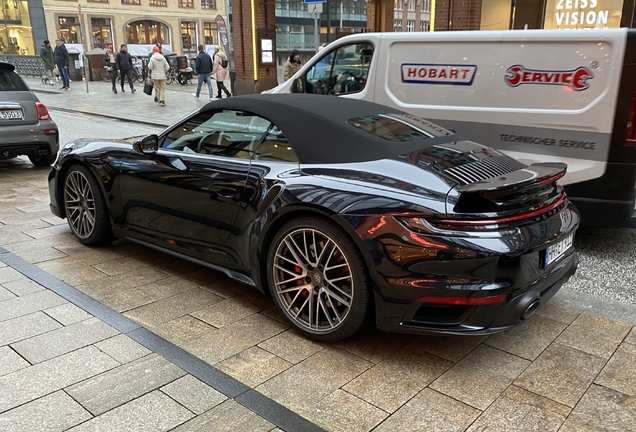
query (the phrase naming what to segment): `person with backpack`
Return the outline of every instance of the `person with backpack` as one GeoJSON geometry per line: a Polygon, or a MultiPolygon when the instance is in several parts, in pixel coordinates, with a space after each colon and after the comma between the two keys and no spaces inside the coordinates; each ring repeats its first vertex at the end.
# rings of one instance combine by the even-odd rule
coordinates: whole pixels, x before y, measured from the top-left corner
{"type": "Polygon", "coordinates": [[[199,98],[200,93],[203,82],[205,82],[207,85],[209,93],[209,99],[214,100],[211,79],[211,75],[213,68],[213,62],[210,56],[204,50],[204,45],[198,45],[199,54],[197,55],[195,63],[195,71],[198,75],[198,81],[197,86],[196,93],[192,93],[194,97],[199,98]]]}
{"type": "Polygon", "coordinates": [[[132,76],[133,65],[132,56],[127,51],[127,47],[125,44],[121,44],[120,52],[116,56],[116,69],[119,74],[121,78],[121,91],[125,93],[124,84],[124,79],[126,76],[132,93],[136,91],[133,85],[133,81],[132,76]]]}
{"type": "Polygon", "coordinates": [[[215,49],[213,70],[212,72],[216,77],[218,93],[217,98],[222,99],[222,91],[224,91],[227,97],[231,97],[231,94],[225,86],[224,81],[227,76],[228,61],[226,55],[217,47],[215,49]]]}

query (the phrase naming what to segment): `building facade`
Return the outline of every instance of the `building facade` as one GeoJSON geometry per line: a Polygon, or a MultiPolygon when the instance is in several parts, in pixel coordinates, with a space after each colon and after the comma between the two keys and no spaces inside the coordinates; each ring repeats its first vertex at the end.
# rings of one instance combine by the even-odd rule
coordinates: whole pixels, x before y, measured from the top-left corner
{"type": "Polygon", "coordinates": [[[105,48],[112,44],[118,49],[121,44],[126,44],[132,55],[147,55],[155,44],[159,43],[168,49],[179,54],[196,54],[199,43],[209,47],[219,45],[216,16],[225,16],[225,0],[42,0],[48,37],[51,41],[61,37],[74,52],[83,52],[84,49],[105,48]]]}
{"type": "Polygon", "coordinates": [[[34,55],[39,51],[38,48],[46,37],[46,30],[42,5],[42,0],[0,0],[0,54],[34,55]]]}
{"type": "Polygon", "coordinates": [[[423,32],[430,31],[431,9],[431,2],[435,0],[394,0],[394,19],[393,32],[423,32]]]}

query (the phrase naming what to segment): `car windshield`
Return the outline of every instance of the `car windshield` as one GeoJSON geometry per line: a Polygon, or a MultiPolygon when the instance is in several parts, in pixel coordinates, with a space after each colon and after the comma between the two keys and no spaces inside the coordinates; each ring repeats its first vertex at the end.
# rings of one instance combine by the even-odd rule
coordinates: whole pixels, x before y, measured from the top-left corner
{"type": "Polygon", "coordinates": [[[386,140],[394,142],[405,142],[428,139],[452,135],[453,133],[439,126],[417,117],[406,114],[394,113],[396,114],[381,114],[358,117],[347,120],[348,124],[354,127],[386,140]]]}
{"type": "Polygon", "coordinates": [[[20,77],[20,76],[10,69],[5,67],[0,67],[0,91],[28,91],[29,89],[20,77]]]}

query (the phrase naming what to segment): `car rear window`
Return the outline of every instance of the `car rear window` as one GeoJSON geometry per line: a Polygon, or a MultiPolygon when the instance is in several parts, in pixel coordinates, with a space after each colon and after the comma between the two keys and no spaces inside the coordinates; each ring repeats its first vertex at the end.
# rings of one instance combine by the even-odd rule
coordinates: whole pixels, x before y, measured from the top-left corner
{"type": "Polygon", "coordinates": [[[4,67],[0,67],[0,91],[28,91],[28,88],[20,76],[12,70],[8,68],[4,67]]]}
{"type": "Polygon", "coordinates": [[[428,139],[452,135],[452,132],[418,117],[407,114],[396,113],[394,114],[381,114],[358,117],[347,120],[348,124],[354,127],[369,133],[377,137],[394,142],[405,142],[428,139]]]}

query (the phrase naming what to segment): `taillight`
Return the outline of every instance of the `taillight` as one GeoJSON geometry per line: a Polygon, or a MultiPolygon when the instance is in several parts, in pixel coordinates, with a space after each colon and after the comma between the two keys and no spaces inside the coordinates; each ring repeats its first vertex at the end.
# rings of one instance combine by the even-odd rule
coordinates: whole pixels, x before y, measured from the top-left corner
{"type": "Polygon", "coordinates": [[[48,111],[44,104],[40,102],[36,102],[35,104],[38,118],[38,120],[49,120],[50,116],[48,111]]]}
{"type": "Polygon", "coordinates": [[[626,134],[625,145],[630,146],[636,146],[636,92],[634,92],[630,100],[628,109],[626,134]]]}
{"type": "Polygon", "coordinates": [[[481,297],[458,297],[436,296],[425,296],[418,299],[417,301],[421,303],[427,303],[449,305],[485,305],[498,303],[503,301],[507,297],[504,294],[500,295],[481,297]]]}

